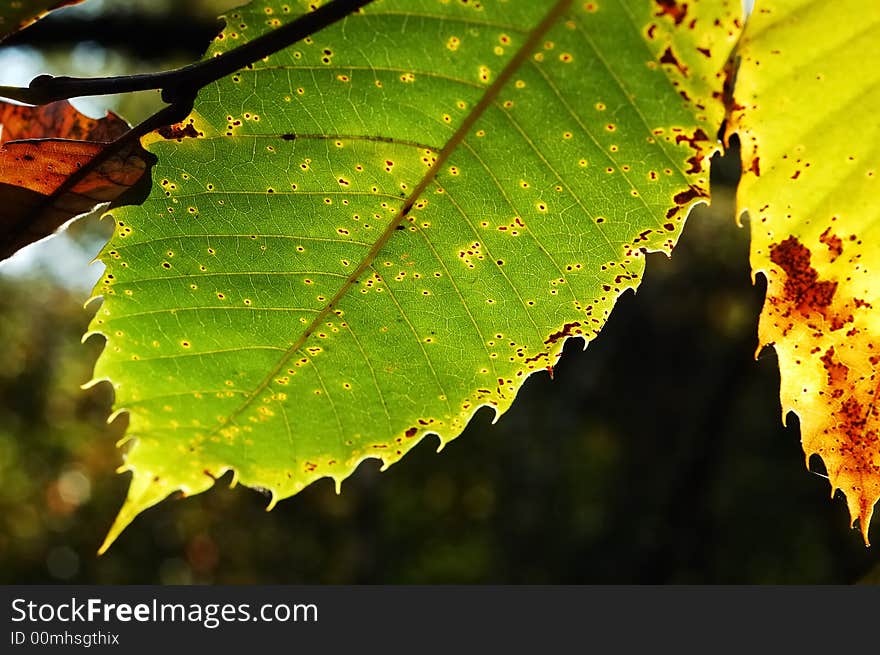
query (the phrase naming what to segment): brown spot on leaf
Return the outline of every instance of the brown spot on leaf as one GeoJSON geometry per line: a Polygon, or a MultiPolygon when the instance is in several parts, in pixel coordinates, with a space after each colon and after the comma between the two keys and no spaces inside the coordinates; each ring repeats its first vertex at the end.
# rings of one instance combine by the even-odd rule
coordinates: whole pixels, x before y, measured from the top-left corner
{"type": "Polygon", "coordinates": [[[529,358],[523,359],[524,363],[536,362],[538,359],[543,358],[549,357],[549,355],[545,352],[542,352],[538,353],[534,356],[529,358]]]}
{"type": "Polygon", "coordinates": [[[831,303],[837,288],[837,281],[819,281],[817,270],[810,265],[811,253],[796,237],[792,236],[782,242],[771,247],[771,261],[781,267],[787,276],[784,286],[784,299],[790,302],[802,315],[807,316],[812,312],[818,312],[824,316],[827,308],[831,303]]]}
{"type": "Polygon", "coordinates": [[[840,409],[837,415],[842,421],[845,433],[851,437],[855,437],[854,441],[862,441],[866,437],[873,436],[873,440],[876,441],[876,433],[869,435],[865,434],[865,429],[868,416],[864,409],[863,405],[854,398],[849,398],[841,403],[840,409]]]}
{"type": "Polygon", "coordinates": [[[684,76],[688,76],[688,68],[682,64],[672,51],[671,47],[667,47],[659,60],[661,64],[667,64],[674,65],[684,76]]]}
{"type": "Polygon", "coordinates": [[[190,122],[185,125],[179,123],[173,125],[160,127],[156,130],[159,135],[166,139],[174,139],[181,140],[184,138],[195,138],[201,136],[201,132],[200,134],[190,122]]]}
{"type": "Polygon", "coordinates": [[[820,359],[828,375],[828,384],[833,388],[832,395],[834,398],[842,396],[844,392],[842,387],[848,377],[849,368],[835,359],[835,350],[832,345],[822,356],[820,359]]]}
{"type": "Polygon", "coordinates": [[[750,167],[751,172],[756,176],[760,176],[760,170],[759,157],[755,157],[752,161],[750,167]]]}
{"type": "Polygon", "coordinates": [[[708,142],[709,138],[703,130],[699,128],[691,135],[679,134],[674,138],[677,144],[685,143],[698,153],[686,160],[690,167],[686,172],[690,174],[701,172],[704,146],[699,144],[708,142]]]}
{"type": "Polygon", "coordinates": [[[822,234],[819,239],[821,243],[825,244],[831,253],[831,262],[835,261],[842,253],[843,248],[842,245],[842,240],[837,236],[831,233],[831,229],[829,226],[822,234]]]}
{"type": "Polygon", "coordinates": [[[686,17],[688,5],[686,4],[679,4],[674,0],[655,0],[655,2],[658,6],[658,12],[654,15],[659,16],[666,16],[674,20],[676,25],[680,25],[686,17]]]}
{"type": "Polygon", "coordinates": [[[674,202],[679,205],[684,205],[696,198],[706,196],[705,192],[691,185],[688,190],[676,194],[673,198],[674,202]]]}
{"type": "Polygon", "coordinates": [[[564,324],[563,329],[550,335],[544,343],[549,345],[555,343],[561,339],[573,335],[576,328],[580,327],[581,323],[578,322],[564,324]]]}
{"type": "Polygon", "coordinates": [[[709,138],[701,128],[697,128],[693,135],[689,136],[684,134],[678,134],[675,138],[676,143],[680,144],[684,142],[688,143],[690,147],[700,151],[701,147],[697,145],[697,142],[710,140],[709,138]]]}

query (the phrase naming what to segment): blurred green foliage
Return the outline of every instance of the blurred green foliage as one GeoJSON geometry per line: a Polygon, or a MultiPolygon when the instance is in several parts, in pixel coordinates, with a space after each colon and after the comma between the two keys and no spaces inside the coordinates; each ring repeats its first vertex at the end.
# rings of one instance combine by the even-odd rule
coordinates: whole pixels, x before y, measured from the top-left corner
{"type": "Polygon", "coordinates": [[[843,499],[828,500],[828,482],[805,471],[795,418],[786,429],[780,423],[776,359],[770,350],[753,359],[763,284],[753,287],[749,277],[747,231],[736,228],[729,188],[736,166],[729,160],[715,171],[713,208],[694,212],[673,258],[649,255],[646,278],[637,295],[624,295],[599,338],[584,352],[580,341],[570,341],[553,377],[538,374],[527,381],[511,411],[492,426],[490,412],[479,413],[464,434],[436,455],[436,440],[426,439],[405,460],[380,474],[374,461],[365,462],[337,496],[328,481],[321,481],[266,514],[268,499],[249,489],[228,489],[229,475],[207,494],[161,505],[143,514],[103,558],[94,554],[124,496],[128,478],[113,474],[122,457],[114,445],[124,431],[125,415],[108,425],[112,391],[107,383],[82,391],[102,343],[98,337],[79,343],[94,307],[83,309],[88,266],[109,226],[93,217],[72,226],[65,270],[83,270],[81,280],[61,279],[49,264],[0,270],[0,583],[840,583],[877,581],[877,550],[865,550],[858,532],[849,530],[843,499]]]}

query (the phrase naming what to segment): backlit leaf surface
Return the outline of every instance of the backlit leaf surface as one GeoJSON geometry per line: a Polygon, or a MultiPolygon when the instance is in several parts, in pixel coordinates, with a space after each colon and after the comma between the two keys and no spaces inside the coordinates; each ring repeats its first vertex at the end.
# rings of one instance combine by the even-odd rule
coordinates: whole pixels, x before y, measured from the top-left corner
{"type": "Polygon", "coordinates": [[[774,346],[780,360],[782,413],[795,412],[799,419],[805,455],[818,454],[824,462],[833,489],[845,492],[852,520],[858,519],[866,541],[871,514],[880,494],[880,443],[877,400],[880,353],[880,248],[880,223],[876,200],[880,189],[880,122],[876,113],[880,97],[880,4],[869,0],[847,0],[831,3],[814,0],[761,0],[749,20],[741,48],[742,62],[734,92],[737,104],[731,128],[741,134],[744,175],[738,193],[740,209],[750,211],[752,271],[764,273],[768,280],[767,296],[759,325],[760,344],[774,346]]]}
{"type": "MultiPolygon", "coordinates": [[[[118,229],[102,255],[108,271],[94,291],[104,299],[91,327],[108,338],[94,377],[113,381],[117,410],[131,414],[125,466],[133,475],[128,497],[104,548],[138,513],[176,491],[198,494],[231,469],[236,481],[268,491],[274,503],[324,476],[340,483],[365,458],[380,458],[387,468],[427,434],[438,434],[441,444],[457,436],[480,406],[504,413],[527,375],[553,367],[568,337],[595,337],[620,293],[639,285],[646,251],[671,251],[691,206],[708,195],[708,161],[722,116],[722,67],[738,34],[739,1],[655,2],[648,0],[577,2],[386,0],[203,90],[189,119],[144,141],[157,157],[153,192],[143,205],[114,211],[118,229]]],[[[306,3],[256,2],[225,17],[228,25],[206,56],[225,51],[306,11],[306,3]]]]}

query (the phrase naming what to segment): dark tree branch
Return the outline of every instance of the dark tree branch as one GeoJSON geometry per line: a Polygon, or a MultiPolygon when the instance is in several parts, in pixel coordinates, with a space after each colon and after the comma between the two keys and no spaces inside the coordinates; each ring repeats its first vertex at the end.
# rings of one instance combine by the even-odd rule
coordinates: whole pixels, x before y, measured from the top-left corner
{"type": "Polygon", "coordinates": [[[153,89],[162,89],[162,99],[171,105],[179,99],[190,99],[201,88],[310,35],[360,9],[373,0],[332,0],[329,3],[243,45],[216,57],[173,70],[155,73],[95,78],[54,77],[49,75],[37,76],[27,88],[0,86],[0,96],[29,104],[40,105],[76,97],[124,93],[153,89]]]}

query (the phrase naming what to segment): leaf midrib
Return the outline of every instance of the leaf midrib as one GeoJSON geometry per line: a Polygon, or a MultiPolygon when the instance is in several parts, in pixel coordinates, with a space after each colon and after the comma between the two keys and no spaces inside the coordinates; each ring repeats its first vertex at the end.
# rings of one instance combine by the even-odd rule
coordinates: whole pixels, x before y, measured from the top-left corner
{"type": "Polygon", "coordinates": [[[352,286],[371,265],[405,218],[451,156],[457,149],[476,122],[491,105],[516,71],[524,64],[530,53],[534,51],[545,34],[570,7],[572,0],[558,0],[545,15],[539,24],[533,28],[524,42],[479,99],[440,151],[436,160],[407,198],[397,216],[392,220],[355,269],[346,279],[333,297],[324,306],[274,366],[241,404],[213,428],[208,436],[216,434],[239,416],[255,401],[287,363],[302,347],[309,338],[347,293],[352,286]]]}

